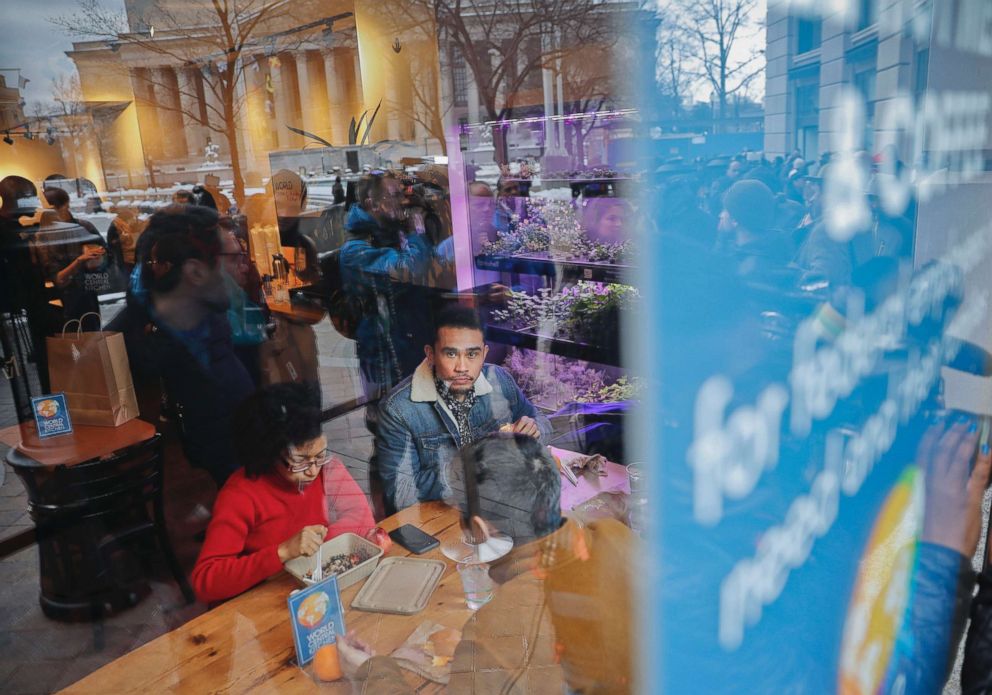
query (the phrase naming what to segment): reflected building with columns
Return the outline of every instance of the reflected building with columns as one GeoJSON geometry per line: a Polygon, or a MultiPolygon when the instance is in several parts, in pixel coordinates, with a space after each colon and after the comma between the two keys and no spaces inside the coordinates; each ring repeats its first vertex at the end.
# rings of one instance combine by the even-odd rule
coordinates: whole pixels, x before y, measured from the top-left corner
{"type": "MultiPolygon", "coordinates": [[[[222,51],[212,51],[210,44],[223,40],[222,30],[175,28],[176,14],[157,19],[160,3],[126,0],[130,33],[118,41],[77,41],[69,55],[78,69],[84,104],[93,121],[92,133],[101,143],[102,167],[108,188],[160,185],[170,180],[197,180],[199,176],[183,176],[215,159],[220,165],[229,164],[231,147],[225,115],[232,114],[246,183],[249,187],[268,174],[269,151],[302,148],[308,140],[286,126],[308,131],[334,145],[348,145],[350,122],[368,108],[362,86],[372,77],[363,73],[353,3],[318,3],[304,3],[291,14],[274,13],[247,34],[231,105],[226,105],[215,73],[226,69],[222,51]]],[[[206,21],[218,19],[201,10],[206,21]]],[[[382,134],[403,137],[401,132],[382,134]]]]}
{"type": "MultiPolygon", "coordinates": [[[[474,75],[451,49],[438,46],[444,39],[425,3],[390,0],[301,0],[291,3],[262,0],[244,0],[237,27],[225,27],[209,4],[196,0],[124,0],[129,32],[114,40],[75,42],[69,55],[78,69],[83,100],[100,156],[104,180],[94,182],[104,189],[133,188],[201,180],[208,168],[224,179],[230,178],[231,150],[235,145],[245,186],[256,187],[269,175],[269,153],[320,146],[319,141],[293,131],[303,130],[336,147],[361,143],[371,116],[376,113],[366,141],[404,143],[421,154],[443,154],[446,135],[455,124],[484,119],[474,75]],[[227,106],[217,78],[227,69],[223,44],[233,42],[244,38],[234,88],[227,106]],[[237,28],[253,27],[240,38],[237,28]],[[357,137],[351,126],[359,122],[357,137]]],[[[513,101],[517,113],[563,113],[562,103],[571,97],[549,77],[547,66],[539,68],[511,95],[500,93],[500,98],[513,101]]],[[[524,66],[543,50],[541,40],[530,40],[517,49],[516,62],[524,66]]],[[[622,0],[603,12],[629,11],[633,4],[622,0]]]]}

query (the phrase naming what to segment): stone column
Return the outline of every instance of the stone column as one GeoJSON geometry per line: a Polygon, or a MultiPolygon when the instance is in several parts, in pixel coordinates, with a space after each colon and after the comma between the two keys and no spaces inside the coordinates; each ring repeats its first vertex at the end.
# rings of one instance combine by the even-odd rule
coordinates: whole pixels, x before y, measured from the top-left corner
{"type": "Polygon", "coordinates": [[[877,61],[877,70],[875,116],[875,151],[889,144],[903,146],[897,151],[902,161],[912,161],[913,155],[911,143],[905,137],[904,142],[899,143],[899,132],[912,129],[907,124],[911,110],[906,98],[910,93],[912,83],[915,48],[912,38],[904,35],[900,27],[893,31],[884,31],[886,27],[880,22],[879,27],[880,34],[877,61]]]}
{"type": "Polygon", "coordinates": [[[295,56],[296,70],[300,111],[300,123],[298,127],[309,132],[315,132],[317,121],[315,110],[316,105],[314,95],[314,91],[311,84],[308,52],[304,50],[298,52],[295,56]]]}
{"type": "Polygon", "coordinates": [[[149,157],[155,160],[161,158],[163,153],[161,133],[162,132],[154,87],[151,81],[153,78],[148,68],[134,68],[131,73],[132,90],[135,96],[135,104],[142,150],[146,161],[149,157]]]}
{"type": "Polygon", "coordinates": [[[330,123],[330,141],[334,144],[340,146],[347,145],[347,135],[351,115],[347,104],[344,81],[340,73],[340,69],[344,62],[340,51],[336,49],[330,49],[323,54],[325,79],[328,107],[328,116],[330,123]]]}
{"type": "Polygon", "coordinates": [[[480,123],[480,100],[478,86],[476,82],[474,72],[470,69],[466,69],[467,85],[467,92],[466,97],[468,112],[468,122],[472,124],[480,123]]]}
{"type": "Polygon", "coordinates": [[[173,67],[162,67],[155,70],[155,92],[160,106],[161,114],[163,147],[165,156],[170,159],[184,159],[188,156],[184,122],[176,72],[173,67]]]}
{"type": "MultiPolygon", "coordinates": [[[[241,165],[246,186],[260,185],[262,172],[268,172],[267,159],[263,153],[267,150],[267,132],[261,125],[268,118],[264,114],[264,92],[248,82],[261,72],[261,64],[257,72],[250,63],[239,78],[235,86],[235,100],[244,107],[239,110],[236,132],[241,165]]],[[[213,142],[220,142],[222,153],[230,150],[225,136],[223,143],[214,135],[213,142]]],[[[247,63],[258,60],[258,56],[250,56],[243,58],[247,63]]],[[[220,120],[220,116],[207,112],[212,121],[220,120]]],[[[205,90],[210,93],[210,88],[205,84],[205,90]]]]}
{"type": "Polygon", "coordinates": [[[825,17],[822,26],[822,41],[820,50],[819,99],[819,145],[821,151],[833,151],[837,145],[835,141],[835,130],[839,99],[845,88],[851,87],[847,73],[846,52],[850,45],[850,32],[846,30],[839,12],[831,16],[825,17]]]}
{"type": "MultiPolygon", "coordinates": [[[[399,84],[398,61],[391,61],[385,81],[385,91],[382,106],[376,118],[375,130],[379,132],[385,132],[386,138],[392,140],[399,141],[403,139],[400,126],[400,116],[401,100],[399,84]],[[385,120],[385,129],[382,128],[381,120],[385,120]]],[[[368,105],[369,109],[374,110],[375,105],[368,105]]],[[[369,140],[377,139],[374,135],[369,140]]]]}
{"type": "Polygon", "coordinates": [[[307,131],[312,132],[330,142],[332,134],[324,57],[319,51],[308,51],[306,55],[306,70],[308,78],[307,99],[304,99],[303,82],[301,77],[301,104],[304,115],[304,122],[311,124],[307,131]]]}
{"type": "Polygon", "coordinates": [[[362,74],[359,52],[357,48],[351,48],[350,53],[354,77],[352,99],[354,106],[354,112],[357,113],[364,110],[364,100],[362,74]]]}
{"type": "Polygon", "coordinates": [[[204,153],[206,142],[205,124],[200,120],[205,109],[198,88],[198,82],[191,68],[178,68],[177,73],[177,84],[179,92],[179,97],[183,112],[181,116],[186,137],[187,155],[190,159],[198,162],[206,158],[204,153]]]}
{"type": "Polygon", "coordinates": [[[781,2],[769,2],[767,13],[766,46],[766,79],[764,151],[769,158],[779,155],[785,155],[791,150],[795,134],[790,135],[788,99],[788,73],[789,19],[786,5],[781,2]]]}
{"type": "Polygon", "coordinates": [[[293,120],[290,98],[288,92],[290,85],[289,81],[286,77],[286,64],[285,55],[279,54],[278,66],[270,65],[271,78],[274,90],[274,100],[275,116],[272,123],[276,133],[278,147],[287,149],[295,146],[294,134],[286,128],[286,124],[292,124],[293,120]]]}

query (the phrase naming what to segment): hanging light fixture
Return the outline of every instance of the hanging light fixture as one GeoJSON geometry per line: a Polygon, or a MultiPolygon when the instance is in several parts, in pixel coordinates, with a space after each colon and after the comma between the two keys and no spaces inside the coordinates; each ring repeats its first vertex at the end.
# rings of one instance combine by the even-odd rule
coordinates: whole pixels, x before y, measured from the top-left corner
{"type": "Polygon", "coordinates": [[[14,142],[10,135],[10,131],[5,131],[5,135],[2,141],[11,146],[15,143],[14,142]]]}

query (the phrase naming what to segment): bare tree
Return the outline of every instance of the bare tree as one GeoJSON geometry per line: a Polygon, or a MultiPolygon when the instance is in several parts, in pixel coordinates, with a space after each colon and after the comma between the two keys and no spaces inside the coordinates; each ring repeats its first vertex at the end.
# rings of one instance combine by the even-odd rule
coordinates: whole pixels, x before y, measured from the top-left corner
{"type": "Polygon", "coordinates": [[[655,76],[655,81],[671,117],[677,119],[681,114],[697,78],[691,69],[690,53],[691,55],[690,41],[685,29],[674,22],[662,18],[657,31],[657,50],[655,76]]]}
{"type": "Polygon", "coordinates": [[[673,23],[673,30],[687,38],[684,48],[687,52],[690,69],[711,88],[716,103],[718,122],[722,123],[727,116],[727,108],[731,97],[735,95],[746,96],[754,81],[762,74],[765,66],[764,55],[759,39],[762,29],[762,18],[758,12],[758,0],[697,0],[687,4],[679,11],[669,10],[665,19],[673,23]]]}
{"type": "Polygon", "coordinates": [[[613,35],[609,12],[600,0],[410,0],[423,6],[434,16],[442,49],[453,50],[471,72],[478,90],[479,99],[488,120],[500,120],[512,117],[517,95],[531,78],[533,72],[541,69],[555,54],[563,54],[569,47],[580,45],[592,46],[610,40],[613,35]],[[568,42],[563,44],[548,41],[556,32],[568,42]]]}
{"type": "Polygon", "coordinates": [[[585,140],[595,129],[602,126],[598,113],[613,105],[618,97],[615,88],[619,81],[614,77],[624,72],[622,65],[629,64],[615,47],[601,45],[593,47],[576,47],[564,56],[559,63],[563,80],[564,103],[563,110],[564,114],[580,116],[571,120],[568,130],[571,136],[566,146],[579,162],[585,161],[585,140]]]}
{"type": "MultiPolygon", "coordinates": [[[[243,164],[238,144],[238,125],[246,105],[245,91],[240,88],[259,51],[272,53],[297,47],[302,40],[302,32],[322,29],[325,23],[320,21],[301,24],[300,18],[294,16],[292,3],[269,0],[198,0],[182,4],[158,2],[152,4],[145,16],[154,19],[154,24],[143,22],[137,26],[130,26],[124,13],[108,9],[97,0],[79,0],[76,13],[49,18],[51,22],[73,37],[105,41],[113,51],[130,45],[161,57],[164,64],[197,70],[199,75],[192,85],[179,82],[177,98],[171,103],[157,102],[157,108],[179,112],[226,139],[229,147],[235,200],[241,205],[244,200],[243,164]],[[214,98],[201,99],[199,85],[214,98]]],[[[145,70],[131,75],[153,88],[175,90],[177,85],[165,84],[153,72],[145,70]]]]}

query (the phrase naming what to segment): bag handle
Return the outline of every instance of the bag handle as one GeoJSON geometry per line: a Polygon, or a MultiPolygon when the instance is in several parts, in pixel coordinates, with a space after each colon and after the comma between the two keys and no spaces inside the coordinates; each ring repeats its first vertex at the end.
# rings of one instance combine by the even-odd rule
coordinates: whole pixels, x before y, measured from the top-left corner
{"type": "Polygon", "coordinates": [[[65,323],[62,330],[61,337],[65,338],[66,331],[70,325],[77,324],[76,337],[78,339],[82,332],[82,322],[87,316],[92,315],[96,316],[99,322],[100,316],[98,312],[87,312],[77,319],[71,319],[65,323]]]}

